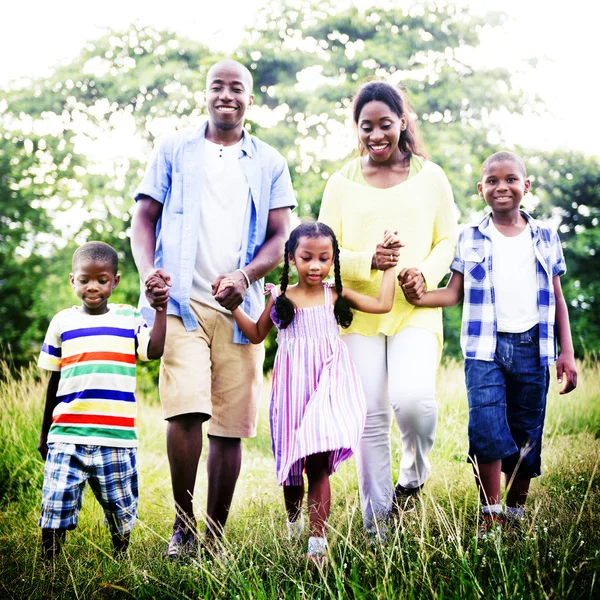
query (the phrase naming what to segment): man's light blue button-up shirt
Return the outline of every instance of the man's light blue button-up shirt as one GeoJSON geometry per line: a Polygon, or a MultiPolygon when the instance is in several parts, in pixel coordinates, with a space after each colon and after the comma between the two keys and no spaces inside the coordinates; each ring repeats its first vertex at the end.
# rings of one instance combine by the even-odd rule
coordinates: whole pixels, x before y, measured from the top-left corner
{"type": "MultiPolygon", "coordinates": [[[[164,269],[172,278],[168,314],[180,316],[187,331],[197,329],[198,322],[190,307],[190,295],[198,245],[201,193],[203,182],[204,141],[207,127],[207,122],[198,129],[178,132],[164,137],[157,141],[144,176],[134,195],[136,200],[143,194],[163,204],[163,210],[156,229],[155,267],[164,269]]],[[[239,160],[249,185],[249,198],[241,243],[239,269],[252,261],[265,241],[269,210],[297,206],[286,161],[275,149],[244,131],[239,160]]],[[[264,307],[263,280],[253,283],[247,291],[243,304],[243,310],[254,319],[258,319],[264,307]]],[[[142,292],[139,305],[145,318],[152,324],[154,313],[142,292]]],[[[236,324],[233,341],[237,343],[248,343],[247,339],[236,324]]]]}

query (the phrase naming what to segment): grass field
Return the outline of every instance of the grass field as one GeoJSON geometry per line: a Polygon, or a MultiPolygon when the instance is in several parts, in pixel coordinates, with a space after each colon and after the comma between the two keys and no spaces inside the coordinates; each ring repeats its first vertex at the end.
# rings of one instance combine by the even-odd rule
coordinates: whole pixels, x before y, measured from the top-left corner
{"type": "MultiPolygon", "coordinates": [[[[438,381],[439,423],[436,445],[432,454],[433,474],[416,509],[394,522],[387,545],[370,546],[362,535],[354,461],[346,462],[332,479],[333,502],[329,536],[331,557],[323,573],[309,568],[303,554],[306,542],[292,543],[284,538],[285,520],[281,491],[276,484],[268,430],[268,382],[261,410],[259,436],[244,442],[244,462],[227,530],[225,558],[206,556],[173,564],[160,558],[172,525],[173,514],[162,418],[154,390],[140,394],[140,511],[127,562],[113,561],[109,536],[102,524],[102,512],[88,489],[77,530],[70,533],[63,554],[53,569],[40,560],[39,510],[43,464],[36,451],[45,388],[34,370],[23,372],[18,380],[6,376],[0,386],[1,417],[0,426],[0,598],[8,598],[340,598],[600,598],[600,364],[580,364],[580,384],[574,393],[560,398],[554,382],[549,399],[543,459],[544,476],[533,482],[524,530],[484,542],[476,541],[477,498],[469,466],[465,463],[467,410],[462,370],[457,364],[441,368],[438,381]]],[[[200,464],[197,514],[201,516],[206,493],[205,460],[200,464]]],[[[398,432],[393,430],[395,464],[399,464],[398,432]]]]}

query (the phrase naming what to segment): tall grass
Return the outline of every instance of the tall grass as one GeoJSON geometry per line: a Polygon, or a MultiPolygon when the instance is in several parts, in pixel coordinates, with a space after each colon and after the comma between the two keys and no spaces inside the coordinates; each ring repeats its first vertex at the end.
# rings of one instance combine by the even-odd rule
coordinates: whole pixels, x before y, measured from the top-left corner
{"type": "MultiPolygon", "coordinates": [[[[102,524],[102,512],[89,491],[86,495],[78,529],[69,533],[63,555],[52,569],[40,561],[38,518],[43,466],[36,450],[45,387],[33,370],[21,372],[19,379],[5,377],[0,385],[2,407],[0,457],[0,597],[21,598],[233,598],[599,598],[598,572],[600,565],[600,439],[600,367],[596,364],[581,364],[580,386],[573,394],[559,397],[554,383],[549,398],[543,461],[544,476],[533,482],[524,529],[481,543],[476,538],[477,497],[465,457],[467,412],[462,369],[453,363],[440,370],[438,388],[440,419],[435,449],[432,453],[433,474],[414,512],[405,513],[392,524],[386,545],[370,545],[363,536],[353,460],[347,462],[332,479],[333,504],[329,535],[330,558],[323,572],[310,568],[304,556],[306,540],[295,544],[284,538],[285,519],[281,490],[276,486],[267,425],[268,382],[266,386],[258,437],[244,443],[244,462],[228,526],[224,557],[208,554],[174,564],[161,558],[173,519],[169,474],[164,445],[164,424],[154,392],[140,400],[140,516],[132,537],[129,561],[113,561],[109,537],[102,524]]],[[[206,492],[205,459],[200,466],[197,513],[201,516],[206,492]]],[[[394,429],[394,458],[399,462],[398,435],[394,429]]]]}

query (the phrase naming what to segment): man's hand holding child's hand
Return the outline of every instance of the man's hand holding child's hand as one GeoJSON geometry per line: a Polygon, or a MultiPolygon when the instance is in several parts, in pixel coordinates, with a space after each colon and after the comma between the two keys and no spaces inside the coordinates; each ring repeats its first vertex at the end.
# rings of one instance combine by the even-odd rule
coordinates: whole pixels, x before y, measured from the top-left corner
{"type": "Polygon", "coordinates": [[[170,277],[161,269],[157,269],[152,271],[145,281],[145,294],[150,306],[159,312],[166,310],[169,298],[169,288],[171,285],[170,277]]]}

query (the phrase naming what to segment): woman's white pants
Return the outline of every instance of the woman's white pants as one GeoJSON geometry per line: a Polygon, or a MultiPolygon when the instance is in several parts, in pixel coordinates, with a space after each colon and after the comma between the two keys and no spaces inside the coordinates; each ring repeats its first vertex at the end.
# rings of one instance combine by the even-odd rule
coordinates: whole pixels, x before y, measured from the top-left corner
{"type": "Polygon", "coordinates": [[[438,338],[432,331],[416,328],[407,328],[392,336],[380,334],[373,336],[350,334],[343,336],[355,364],[365,392],[367,407],[366,424],[356,457],[363,522],[368,531],[373,531],[377,526],[376,521],[387,517],[391,511],[393,492],[390,446],[390,431],[393,412],[400,429],[402,449],[398,483],[406,488],[414,488],[423,484],[430,476],[430,464],[428,456],[434,441],[437,418],[437,407],[435,399],[436,376],[439,352],[438,338]]]}

